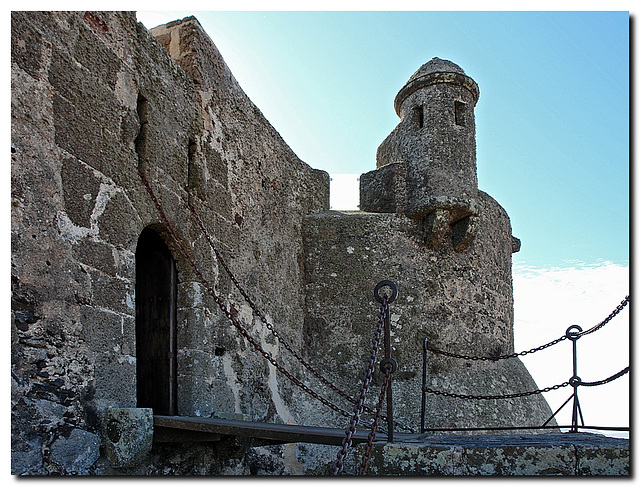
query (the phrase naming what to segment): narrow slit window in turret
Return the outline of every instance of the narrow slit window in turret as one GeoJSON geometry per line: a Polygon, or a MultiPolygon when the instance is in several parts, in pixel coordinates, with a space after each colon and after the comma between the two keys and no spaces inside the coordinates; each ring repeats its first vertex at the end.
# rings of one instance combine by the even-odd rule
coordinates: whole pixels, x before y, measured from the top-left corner
{"type": "Polygon", "coordinates": [[[466,126],[466,103],[459,101],[455,101],[454,105],[455,109],[455,124],[459,126],[466,126]]]}

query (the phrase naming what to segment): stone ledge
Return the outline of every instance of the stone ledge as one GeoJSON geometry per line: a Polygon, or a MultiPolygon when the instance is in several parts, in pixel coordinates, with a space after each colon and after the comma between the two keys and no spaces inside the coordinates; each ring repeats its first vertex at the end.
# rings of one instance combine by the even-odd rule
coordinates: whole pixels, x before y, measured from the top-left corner
{"type": "MultiPolygon", "coordinates": [[[[550,433],[546,434],[525,435],[423,436],[410,442],[396,443],[375,443],[372,450],[367,475],[414,476],[432,475],[439,476],[630,476],[629,440],[608,437],[590,433],[550,433]]],[[[345,466],[345,472],[356,475],[365,445],[358,445],[350,458],[350,464],[345,466]]]]}

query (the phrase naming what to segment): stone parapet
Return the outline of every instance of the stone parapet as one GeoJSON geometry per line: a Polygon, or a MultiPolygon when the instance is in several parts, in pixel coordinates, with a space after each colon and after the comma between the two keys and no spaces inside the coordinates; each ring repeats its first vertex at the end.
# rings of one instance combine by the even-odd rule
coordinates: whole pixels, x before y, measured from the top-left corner
{"type": "MultiPolygon", "coordinates": [[[[391,476],[630,476],[629,440],[613,438],[589,433],[552,433],[539,435],[465,436],[428,436],[411,443],[374,443],[367,473],[372,476],[383,474],[391,476]]],[[[357,474],[359,465],[365,445],[359,445],[345,468],[347,474],[357,474]]]]}

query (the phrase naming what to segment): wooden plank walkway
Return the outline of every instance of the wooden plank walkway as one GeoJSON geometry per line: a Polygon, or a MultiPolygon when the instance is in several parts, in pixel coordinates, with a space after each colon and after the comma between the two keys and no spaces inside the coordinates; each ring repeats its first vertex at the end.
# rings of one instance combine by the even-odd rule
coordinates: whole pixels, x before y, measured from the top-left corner
{"type": "MultiPolygon", "coordinates": [[[[179,436],[182,440],[205,441],[212,441],[219,440],[223,436],[232,436],[257,439],[262,443],[276,444],[301,442],[341,446],[345,435],[345,430],[332,428],[244,421],[213,418],[189,417],[154,415],[154,434],[159,442],[175,441],[179,436]]],[[[368,441],[369,429],[356,430],[352,440],[353,445],[368,441]]],[[[401,442],[414,439],[419,435],[413,434],[394,433],[394,442],[401,442]]],[[[387,441],[387,435],[381,432],[376,435],[376,441],[387,441]]]]}

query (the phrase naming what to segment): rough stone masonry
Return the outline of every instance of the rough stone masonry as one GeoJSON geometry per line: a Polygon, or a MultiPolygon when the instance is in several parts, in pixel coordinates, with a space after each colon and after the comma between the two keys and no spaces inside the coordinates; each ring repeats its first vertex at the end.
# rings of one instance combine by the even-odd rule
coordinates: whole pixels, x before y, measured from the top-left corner
{"type": "MultiPolygon", "coordinates": [[[[195,475],[320,474],[336,457],[337,447],[306,444],[259,446],[231,436],[215,442],[149,442],[150,436],[123,437],[116,424],[125,409],[138,409],[130,430],[153,431],[146,411],[193,417],[215,417],[344,428],[349,419],[314,399],[275,368],[274,363],[343,410],[353,407],[304,366],[305,362],[350,396],[356,395],[378,313],[371,290],[382,278],[395,281],[401,292],[392,309],[393,353],[399,364],[393,387],[397,419],[414,428],[419,424],[420,348],[424,336],[440,348],[471,355],[498,355],[513,352],[511,253],[519,248],[505,211],[477,186],[475,171],[475,126],[473,110],[479,94],[478,86],[456,64],[435,59],[422,66],[395,97],[400,124],[379,147],[377,169],[361,177],[361,210],[357,212],[328,212],[329,176],[301,161],[243,92],[209,37],[192,16],[148,31],[131,12],[12,12],[11,47],[11,287],[12,473],[22,475],[191,474],[195,475]],[[141,451],[132,461],[110,446],[119,441],[141,451]]],[[[429,362],[429,385],[443,390],[474,394],[514,393],[537,387],[519,360],[467,364],[435,355],[429,362]]],[[[444,397],[429,398],[428,426],[538,425],[551,411],[540,395],[519,401],[460,402],[444,397]]]]}

